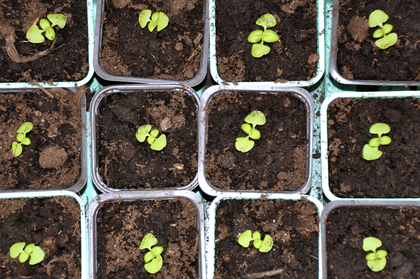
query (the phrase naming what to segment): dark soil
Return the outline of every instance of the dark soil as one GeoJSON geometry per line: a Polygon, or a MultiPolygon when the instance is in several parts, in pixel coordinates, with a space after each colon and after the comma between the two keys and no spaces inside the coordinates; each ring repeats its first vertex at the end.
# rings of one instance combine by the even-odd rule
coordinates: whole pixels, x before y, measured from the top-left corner
{"type": "Polygon", "coordinates": [[[80,94],[76,95],[69,91],[59,88],[47,90],[54,98],[49,97],[46,93],[40,90],[34,91],[23,91],[19,93],[10,93],[0,94],[0,185],[0,190],[19,189],[62,189],[71,187],[79,180],[81,171],[81,111],[80,94]],[[14,157],[12,153],[12,142],[16,140],[16,130],[25,122],[32,122],[34,127],[26,136],[31,139],[31,144],[23,147],[23,153],[18,157],[14,157]]]}
{"type": "Polygon", "coordinates": [[[184,198],[177,198],[172,200],[149,200],[125,202],[104,203],[98,214],[97,221],[98,227],[97,231],[98,239],[98,269],[97,278],[181,278],[186,279],[199,277],[199,239],[197,219],[197,211],[193,203],[184,198]],[[144,256],[147,250],[139,250],[139,246],[143,238],[147,233],[151,233],[159,240],[157,245],[165,248],[162,254],[163,262],[163,267],[156,275],[149,275],[144,268],[144,256]]]}
{"type": "Polygon", "coordinates": [[[206,168],[206,177],[213,186],[226,190],[267,190],[279,192],[296,190],[303,186],[306,179],[307,147],[307,110],[305,104],[299,99],[290,94],[261,94],[254,92],[224,92],[212,98],[207,110],[208,116],[208,131],[205,162],[206,168]],[[235,147],[236,138],[246,136],[241,127],[246,116],[256,110],[263,112],[266,118],[266,124],[256,127],[261,133],[261,138],[255,142],[253,149],[246,153],[239,152],[235,147]]]}
{"type": "Polygon", "coordinates": [[[197,108],[193,99],[186,93],[182,91],[147,91],[149,92],[117,93],[107,95],[101,102],[98,112],[98,137],[99,171],[102,181],[109,187],[119,189],[136,188],[166,188],[187,186],[194,178],[197,171],[197,108]],[[167,146],[161,151],[150,150],[150,145],[146,142],[142,143],[138,142],[135,135],[139,126],[151,124],[153,129],[157,128],[167,136],[167,146]]]}
{"type": "Polygon", "coordinates": [[[231,82],[250,81],[275,81],[280,82],[298,80],[304,81],[312,78],[315,74],[319,57],[317,53],[317,9],[315,0],[266,0],[262,1],[248,0],[216,0],[216,47],[218,70],[220,76],[223,80],[231,82]],[[269,12],[275,16],[277,23],[275,27],[269,28],[279,35],[280,41],[273,44],[267,44],[271,49],[270,53],[260,58],[254,58],[251,54],[252,45],[247,39],[249,34],[254,30],[263,30],[261,26],[255,24],[258,18],[269,12]]]}
{"type": "Polygon", "coordinates": [[[420,59],[412,59],[420,56],[420,16],[418,12],[420,9],[420,2],[417,0],[397,0],[393,1],[385,0],[355,0],[351,1],[341,1],[339,11],[338,45],[337,66],[340,72],[345,78],[359,80],[376,80],[407,81],[420,80],[420,59]],[[373,32],[380,27],[369,28],[368,24],[368,20],[370,13],[378,9],[382,10],[390,17],[386,23],[393,25],[393,32],[397,33],[398,37],[397,44],[385,50],[378,49],[374,43],[376,41],[372,36],[373,32]]]}
{"type": "Polygon", "coordinates": [[[420,100],[413,98],[395,98],[385,99],[377,98],[355,99],[340,98],[331,103],[328,110],[328,130],[329,152],[328,160],[329,168],[329,185],[332,193],[337,196],[351,198],[418,198],[420,194],[418,163],[420,151],[420,100]],[[363,146],[378,135],[368,133],[371,125],[379,122],[388,124],[392,130],[387,134],[392,140],[390,145],[378,147],[383,153],[379,159],[371,161],[364,160],[362,156],[363,146]]]}
{"type": "Polygon", "coordinates": [[[202,39],[204,30],[204,0],[193,0],[189,1],[179,0],[168,1],[164,0],[107,0],[105,4],[105,12],[103,16],[103,38],[100,57],[100,66],[111,75],[144,78],[155,78],[177,80],[185,80],[193,78],[198,71],[200,64],[202,39]],[[158,33],[156,29],[151,33],[146,26],[143,30],[138,22],[138,16],[143,9],[149,9],[153,12],[164,12],[169,18],[169,25],[158,33]]]}
{"type": "Polygon", "coordinates": [[[88,39],[87,6],[86,1],[68,0],[34,0],[28,1],[0,0],[0,82],[27,82],[31,79],[47,82],[70,81],[77,81],[82,79],[87,75],[89,66],[88,61],[88,39]],[[59,13],[67,15],[67,23],[63,29],[56,28],[56,38],[54,42],[47,39],[41,44],[33,44],[28,42],[26,38],[26,32],[34,22],[38,23],[40,18],[44,18],[51,13],[59,13]],[[14,45],[17,53],[12,51],[14,45]]]}
{"type": "Polygon", "coordinates": [[[73,198],[67,197],[58,197],[54,198],[44,198],[0,200],[0,239],[2,240],[0,244],[0,270],[1,278],[80,278],[81,274],[81,246],[80,223],[80,209],[79,205],[73,198]],[[34,266],[29,265],[29,260],[25,263],[20,263],[18,258],[12,259],[9,253],[10,246],[18,242],[33,243],[44,250],[45,256],[42,262],[34,266]]]}
{"type": "Polygon", "coordinates": [[[417,207],[342,207],[333,210],[328,216],[326,223],[327,227],[327,256],[328,278],[333,278],[337,279],[346,278],[398,278],[411,279],[420,278],[420,242],[419,240],[420,226],[419,220],[420,216],[420,209],[417,207]],[[365,256],[369,253],[362,250],[364,237],[376,237],[382,241],[382,245],[379,249],[387,251],[387,264],[383,271],[375,273],[368,268],[365,256]]]}
{"type": "Polygon", "coordinates": [[[218,206],[216,212],[216,230],[215,234],[216,244],[216,256],[215,279],[236,278],[318,278],[318,254],[319,220],[316,206],[305,200],[297,201],[275,200],[223,200],[218,206]],[[246,230],[259,231],[263,239],[267,233],[273,238],[273,249],[267,253],[261,253],[251,244],[249,248],[244,248],[237,243],[238,236],[246,230]],[[256,277],[246,277],[246,275],[271,271],[278,269],[285,269],[279,274],[274,276],[256,277]]]}

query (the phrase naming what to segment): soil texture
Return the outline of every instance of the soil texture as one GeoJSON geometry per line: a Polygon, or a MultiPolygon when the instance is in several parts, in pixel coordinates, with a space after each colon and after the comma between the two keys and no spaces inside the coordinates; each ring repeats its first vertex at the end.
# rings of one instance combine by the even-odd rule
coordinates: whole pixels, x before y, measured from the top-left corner
{"type": "Polygon", "coordinates": [[[81,278],[81,246],[80,223],[80,209],[79,205],[74,198],[68,197],[56,197],[54,198],[41,198],[0,200],[0,236],[1,240],[0,247],[0,273],[2,278],[81,278]],[[45,253],[43,261],[36,265],[29,265],[29,260],[24,263],[20,263],[18,258],[12,259],[9,253],[10,246],[18,242],[25,242],[27,245],[31,243],[41,247],[45,253]]]}
{"type": "Polygon", "coordinates": [[[194,99],[184,91],[150,91],[143,92],[113,93],[104,97],[99,106],[98,113],[97,136],[99,163],[99,172],[102,180],[109,188],[124,189],[169,188],[187,186],[194,178],[197,171],[197,105],[194,99]],[[162,151],[153,151],[147,142],[140,143],[135,136],[139,126],[152,125],[152,129],[159,129],[160,133],[166,134],[167,144],[162,151]]]}
{"type": "Polygon", "coordinates": [[[179,0],[168,1],[164,0],[107,0],[105,4],[105,11],[103,15],[103,37],[100,56],[100,66],[111,75],[141,78],[154,78],[176,80],[187,80],[193,78],[198,71],[200,64],[202,43],[204,32],[204,0],[193,0],[189,1],[179,0]],[[169,23],[167,27],[159,32],[155,30],[150,32],[147,26],[142,29],[138,21],[139,13],[145,9],[149,9],[153,12],[164,12],[169,18],[169,23]]]}
{"type": "Polygon", "coordinates": [[[303,81],[309,80],[315,76],[319,56],[317,52],[317,9],[315,0],[266,0],[262,1],[248,0],[216,0],[216,53],[218,72],[221,79],[229,82],[252,81],[272,81],[281,82],[298,80],[303,81]],[[275,31],[281,40],[275,43],[263,43],[271,48],[269,54],[259,58],[254,58],[251,54],[252,44],[248,42],[248,36],[254,30],[264,30],[261,26],[256,25],[257,19],[268,13],[273,14],[277,22],[276,26],[268,29],[275,31]]]}
{"type": "Polygon", "coordinates": [[[212,98],[207,109],[208,119],[206,154],[205,159],[206,177],[213,186],[225,190],[266,190],[278,192],[297,190],[302,187],[306,179],[307,149],[308,140],[307,135],[307,109],[304,103],[292,94],[261,94],[257,92],[232,92],[221,92],[212,98]],[[266,124],[255,128],[261,132],[261,138],[255,142],[254,146],[248,153],[243,153],[237,150],[235,146],[236,138],[248,135],[240,129],[247,115],[256,110],[261,111],[266,116],[266,124]]]}
{"type": "Polygon", "coordinates": [[[416,11],[420,10],[420,2],[417,0],[397,0],[393,1],[385,0],[354,0],[352,1],[340,1],[339,10],[338,42],[337,65],[338,70],[345,78],[353,80],[413,81],[420,80],[420,38],[420,14],[416,11]],[[378,9],[383,10],[390,18],[385,22],[394,26],[392,32],[397,33],[398,39],[397,44],[384,50],[378,48],[372,35],[380,27],[369,28],[368,21],[370,13],[378,9]]]}
{"type": "Polygon", "coordinates": [[[318,255],[319,219],[316,206],[306,200],[296,201],[260,199],[262,200],[222,200],[216,210],[216,215],[215,250],[216,256],[215,279],[240,278],[318,278],[318,255]],[[239,235],[247,230],[260,231],[262,239],[268,234],[273,238],[273,249],[267,253],[261,253],[250,244],[250,248],[245,248],[239,245],[237,241],[239,235]]]}
{"type": "Polygon", "coordinates": [[[97,217],[98,269],[97,278],[180,278],[184,279],[199,278],[199,239],[197,219],[197,211],[195,205],[186,198],[176,198],[171,200],[140,200],[129,202],[121,201],[110,203],[103,203],[97,217]],[[157,245],[164,248],[162,255],[163,261],[162,269],[154,275],[149,274],[144,268],[144,256],[147,250],[139,250],[140,242],[147,233],[152,233],[158,240],[157,245]]]}
{"type": "Polygon", "coordinates": [[[0,0],[0,82],[28,82],[32,79],[49,83],[61,81],[75,81],[82,80],[87,74],[89,69],[88,56],[88,32],[87,9],[86,1],[70,0],[34,0],[28,1],[0,0]],[[56,35],[54,42],[46,39],[44,43],[38,44],[31,44],[26,38],[26,31],[35,23],[39,24],[39,20],[48,16],[46,15],[60,13],[67,16],[67,23],[63,29],[55,28],[56,35]]]}
{"type": "Polygon", "coordinates": [[[358,99],[354,98],[340,98],[333,101],[328,107],[328,130],[329,152],[328,160],[329,168],[329,186],[333,194],[340,197],[353,198],[418,198],[420,194],[420,187],[418,183],[420,179],[420,174],[417,168],[419,160],[420,148],[420,100],[415,98],[391,98],[387,99],[375,98],[358,99]],[[387,123],[392,130],[387,134],[392,140],[391,144],[378,147],[383,153],[379,159],[370,161],[364,160],[362,154],[363,147],[372,139],[379,136],[368,132],[370,128],[374,123],[387,123]]]}
{"type": "Polygon", "coordinates": [[[417,207],[341,207],[333,210],[328,216],[326,222],[327,228],[326,237],[328,278],[340,279],[341,278],[382,278],[398,278],[411,279],[420,278],[420,242],[418,236],[420,232],[420,209],[417,207]],[[369,269],[365,257],[368,253],[363,250],[363,239],[366,237],[376,237],[382,241],[382,246],[378,249],[387,251],[388,255],[386,257],[387,263],[384,270],[379,272],[374,272],[369,269]]]}
{"type": "Polygon", "coordinates": [[[82,128],[80,95],[59,88],[46,91],[39,90],[0,94],[0,190],[20,189],[18,190],[61,189],[72,187],[79,179],[81,172],[81,142],[82,128]],[[23,147],[23,151],[20,156],[14,157],[12,151],[12,142],[16,142],[17,130],[24,122],[33,122],[33,128],[26,136],[31,140],[31,144],[23,147]]]}

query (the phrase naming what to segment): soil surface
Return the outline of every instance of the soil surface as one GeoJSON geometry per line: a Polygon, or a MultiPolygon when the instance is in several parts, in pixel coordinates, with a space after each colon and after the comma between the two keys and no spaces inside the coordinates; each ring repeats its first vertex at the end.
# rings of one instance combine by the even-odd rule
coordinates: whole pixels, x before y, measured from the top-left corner
{"type": "Polygon", "coordinates": [[[89,69],[88,58],[88,37],[87,6],[86,1],[70,0],[34,0],[28,1],[0,0],[0,82],[27,82],[31,79],[44,82],[75,81],[83,79],[87,74],[89,69]],[[39,23],[39,19],[45,18],[49,14],[60,13],[67,16],[67,24],[62,30],[55,26],[56,36],[55,41],[50,41],[46,39],[44,43],[38,44],[29,43],[26,38],[26,32],[34,22],[39,23]]]}
{"type": "Polygon", "coordinates": [[[328,216],[326,223],[327,227],[327,256],[328,278],[340,279],[343,278],[398,278],[411,279],[420,278],[420,243],[419,239],[420,229],[420,209],[416,207],[342,207],[333,210],[328,216]],[[387,251],[388,254],[386,258],[387,262],[385,269],[380,272],[374,272],[369,269],[365,257],[368,253],[363,250],[363,239],[366,237],[376,237],[382,241],[382,246],[378,249],[387,251]]]}
{"type": "Polygon", "coordinates": [[[420,187],[418,183],[420,179],[420,174],[417,168],[419,160],[420,148],[420,100],[413,98],[395,98],[385,99],[377,98],[355,99],[340,98],[333,101],[328,108],[328,128],[329,154],[328,158],[329,170],[329,183],[331,191],[334,195],[341,197],[354,198],[420,198],[420,187]],[[367,161],[363,159],[362,152],[364,145],[377,136],[369,133],[370,127],[376,123],[387,123],[392,130],[387,134],[392,140],[391,144],[378,147],[384,154],[377,160],[367,161]]]}
{"type": "Polygon", "coordinates": [[[98,249],[98,269],[97,278],[180,278],[184,279],[199,278],[199,239],[197,219],[197,211],[195,205],[186,198],[176,198],[172,200],[149,200],[125,202],[104,203],[98,213],[97,221],[98,249]],[[163,262],[162,269],[154,275],[150,275],[144,268],[144,256],[147,250],[139,250],[140,242],[147,233],[152,233],[158,240],[157,245],[165,248],[162,254],[163,262]]]}
{"type": "Polygon", "coordinates": [[[0,94],[0,190],[19,189],[62,189],[71,187],[79,180],[81,171],[81,108],[80,95],[60,88],[56,89],[47,89],[52,98],[42,91],[22,91],[18,93],[10,93],[0,94]],[[16,141],[17,129],[25,122],[32,122],[34,127],[26,136],[31,140],[31,144],[23,147],[23,153],[18,157],[14,157],[12,151],[12,142],[16,141]]]}
{"type": "Polygon", "coordinates": [[[261,94],[254,92],[224,92],[213,97],[207,109],[208,117],[208,127],[205,163],[206,167],[206,177],[213,186],[225,190],[266,190],[279,192],[296,190],[303,186],[306,179],[307,147],[307,110],[305,104],[299,99],[290,94],[261,94]],[[255,142],[253,149],[246,153],[242,153],[235,148],[236,137],[245,137],[246,133],[242,131],[241,126],[245,121],[246,116],[256,110],[263,112],[266,118],[266,125],[256,126],[261,134],[261,138],[255,142]]]}
{"type": "Polygon", "coordinates": [[[319,219],[316,206],[305,200],[298,201],[272,200],[261,199],[263,200],[227,200],[221,201],[216,210],[216,230],[215,234],[216,244],[216,256],[215,279],[236,278],[318,278],[318,255],[319,219]],[[244,248],[237,243],[238,236],[247,230],[260,231],[262,239],[268,234],[273,238],[273,249],[267,253],[261,253],[250,244],[250,248],[244,248]],[[275,276],[255,277],[246,277],[256,274],[280,269],[284,269],[275,276]]]}
{"type": "Polygon", "coordinates": [[[102,181],[109,187],[119,189],[138,188],[169,188],[187,186],[194,178],[197,171],[197,108],[194,100],[185,91],[154,91],[127,93],[116,93],[107,95],[101,102],[98,111],[97,136],[99,163],[99,171],[102,181]],[[160,133],[166,134],[167,146],[161,151],[153,151],[147,142],[139,143],[135,135],[139,127],[147,124],[152,125],[152,129],[159,129],[160,133]]]}
{"type": "Polygon", "coordinates": [[[0,273],[2,278],[80,278],[81,274],[81,246],[80,223],[80,209],[79,205],[74,198],[68,197],[58,197],[54,198],[44,198],[0,200],[0,236],[1,240],[0,247],[0,273]],[[45,253],[43,261],[37,265],[29,266],[29,260],[23,264],[19,262],[18,258],[12,259],[9,253],[10,246],[18,242],[25,242],[27,245],[31,243],[41,247],[45,253]]]}
{"type": "Polygon", "coordinates": [[[252,81],[272,81],[281,82],[297,80],[304,81],[311,79],[315,74],[319,57],[317,53],[317,9],[315,0],[266,0],[262,1],[248,0],[216,0],[216,45],[217,65],[219,74],[222,79],[229,82],[252,81]],[[273,44],[269,43],[264,43],[271,48],[269,54],[259,58],[254,58],[251,54],[252,45],[247,39],[249,34],[254,30],[264,30],[261,26],[256,25],[256,20],[268,12],[274,15],[277,21],[276,26],[268,29],[275,31],[281,40],[273,44]]]}
{"type": "Polygon", "coordinates": [[[407,81],[420,80],[420,59],[413,59],[413,57],[420,57],[420,16],[418,12],[420,9],[420,2],[417,0],[397,0],[393,1],[385,0],[354,0],[352,1],[341,1],[339,11],[338,44],[337,67],[340,72],[345,78],[359,80],[376,80],[407,81]],[[383,10],[390,18],[385,22],[394,26],[392,32],[397,33],[398,39],[397,44],[385,50],[379,49],[375,44],[375,40],[372,36],[374,31],[380,27],[369,28],[368,21],[369,16],[373,11],[378,9],[383,10]]]}
{"type": "Polygon", "coordinates": [[[200,65],[202,41],[204,33],[204,0],[193,0],[189,1],[179,0],[168,1],[164,0],[107,0],[105,4],[105,12],[103,16],[103,38],[100,57],[100,66],[111,75],[141,78],[154,78],[176,80],[187,80],[193,78],[198,71],[200,65]],[[145,9],[149,9],[153,12],[164,12],[169,18],[169,25],[158,33],[156,29],[150,33],[147,26],[142,29],[138,21],[139,13],[145,9]]]}

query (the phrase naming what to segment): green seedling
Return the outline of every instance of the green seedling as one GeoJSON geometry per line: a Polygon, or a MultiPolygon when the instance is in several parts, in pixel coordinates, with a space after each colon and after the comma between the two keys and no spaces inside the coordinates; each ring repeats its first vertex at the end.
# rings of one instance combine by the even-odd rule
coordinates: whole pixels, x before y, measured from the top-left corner
{"type": "Polygon", "coordinates": [[[161,255],[163,251],[164,250],[162,246],[155,246],[158,242],[158,241],[154,235],[150,233],[147,233],[143,238],[139,247],[140,250],[147,249],[150,251],[146,253],[144,257],[145,264],[145,268],[148,273],[153,274],[159,272],[163,265],[163,260],[161,255]],[[153,248],[151,247],[154,246],[153,248]]]}
{"type": "Polygon", "coordinates": [[[261,238],[261,234],[257,231],[256,230],[253,234],[251,231],[252,230],[248,230],[243,233],[242,233],[238,239],[238,242],[242,247],[247,248],[249,247],[251,241],[253,241],[253,246],[262,253],[266,253],[270,251],[273,247],[273,243],[272,238],[268,235],[265,236],[263,241],[261,238]]]}
{"type": "Polygon", "coordinates": [[[395,33],[390,33],[394,27],[390,24],[383,24],[388,20],[389,16],[381,10],[376,10],[370,14],[369,19],[369,27],[373,28],[378,26],[381,28],[376,30],[373,34],[373,38],[378,39],[375,43],[376,46],[381,49],[386,49],[391,46],[395,45],[398,39],[398,35],[395,33]]]}
{"type": "Polygon", "coordinates": [[[45,31],[45,37],[51,41],[55,39],[55,31],[53,27],[58,26],[62,30],[65,26],[67,21],[67,17],[62,14],[48,14],[47,16],[48,20],[43,18],[39,20],[39,25],[41,29],[34,23],[28,30],[26,34],[28,41],[35,44],[42,43],[46,40],[42,34],[45,31]]]}
{"type": "Polygon", "coordinates": [[[236,139],[235,146],[237,150],[245,153],[249,151],[253,148],[255,143],[253,140],[258,140],[261,136],[260,132],[254,128],[258,125],[263,125],[266,123],[266,119],[263,113],[259,111],[253,111],[245,118],[245,122],[241,127],[244,132],[249,135],[246,137],[240,137],[236,139]]]}
{"type": "Polygon", "coordinates": [[[374,123],[370,128],[369,132],[373,134],[377,134],[379,136],[376,138],[374,138],[370,140],[368,144],[366,144],[363,148],[363,158],[368,161],[373,160],[379,159],[381,157],[382,153],[383,152],[378,149],[379,146],[384,145],[389,145],[392,141],[390,137],[381,135],[386,134],[390,132],[390,126],[384,123],[374,123]]]}
{"type": "Polygon", "coordinates": [[[151,10],[147,9],[141,11],[138,18],[139,23],[142,29],[143,28],[148,24],[148,29],[151,33],[157,26],[157,32],[159,32],[165,28],[166,28],[169,22],[169,18],[168,17],[165,13],[161,12],[156,12],[152,14],[151,10]]]}
{"type": "Polygon", "coordinates": [[[12,142],[12,152],[15,157],[16,157],[20,156],[23,150],[22,144],[23,145],[29,145],[31,144],[31,140],[25,136],[25,135],[33,129],[33,124],[30,122],[26,122],[21,125],[17,131],[17,135],[16,138],[18,142],[12,142]]]}
{"type": "Polygon", "coordinates": [[[166,137],[165,133],[158,137],[159,133],[158,129],[151,130],[151,125],[144,125],[139,127],[137,132],[136,135],[137,140],[142,143],[147,139],[147,141],[149,144],[152,150],[159,151],[161,151],[167,144],[166,137]]]}
{"type": "Polygon", "coordinates": [[[40,247],[35,245],[36,244],[28,244],[27,246],[25,242],[14,243],[10,248],[10,254],[11,258],[15,258],[19,256],[19,262],[22,263],[26,262],[30,256],[29,266],[30,265],[35,265],[39,263],[43,260],[45,255],[44,251],[40,247]]]}
{"type": "Polygon", "coordinates": [[[265,31],[259,30],[255,30],[250,33],[248,37],[248,42],[253,44],[252,48],[251,53],[253,57],[258,58],[268,54],[270,51],[270,47],[264,45],[264,42],[269,43],[274,43],[279,41],[279,37],[273,30],[267,29],[276,25],[276,21],[275,17],[271,14],[265,14],[256,21],[256,24],[263,27],[265,31]]]}
{"type": "Polygon", "coordinates": [[[367,252],[372,250],[372,252],[367,255],[366,255],[365,259],[367,260],[367,264],[370,269],[375,272],[377,272],[381,271],[385,268],[386,264],[386,260],[387,252],[384,250],[380,250],[376,251],[376,249],[382,246],[382,241],[374,237],[366,237],[363,241],[363,250],[367,252]]]}

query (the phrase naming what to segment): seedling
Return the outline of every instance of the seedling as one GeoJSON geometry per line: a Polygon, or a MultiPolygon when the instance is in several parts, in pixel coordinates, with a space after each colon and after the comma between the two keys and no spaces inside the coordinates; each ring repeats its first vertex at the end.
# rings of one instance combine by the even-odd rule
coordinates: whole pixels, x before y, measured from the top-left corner
{"type": "Polygon", "coordinates": [[[366,237],[363,241],[363,250],[367,252],[372,250],[372,252],[367,255],[366,255],[365,259],[367,260],[367,264],[370,269],[375,272],[377,272],[381,271],[385,268],[386,264],[386,260],[387,252],[384,250],[380,250],[376,251],[376,249],[382,246],[382,241],[374,237],[366,237]]]}
{"type": "Polygon", "coordinates": [[[255,143],[253,140],[258,140],[261,136],[260,132],[254,128],[258,125],[263,125],[266,123],[266,119],[263,113],[259,111],[253,111],[245,118],[245,122],[241,127],[244,132],[249,135],[246,137],[240,137],[236,139],[235,146],[237,150],[245,153],[249,151],[253,148],[255,143]]]}
{"type": "Polygon", "coordinates": [[[148,24],[148,29],[151,33],[157,26],[157,32],[159,32],[165,28],[167,27],[169,20],[168,16],[165,13],[161,12],[156,12],[152,14],[151,10],[147,9],[146,9],[142,11],[141,11],[138,18],[139,23],[142,29],[143,28],[148,24]]]}
{"type": "Polygon", "coordinates": [[[39,22],[41,29],[34,23],[28,30],[26,34],[28,41],[35,44],[42,43],[46,40],[42,34],[45,31],[45,37],[51,41],[55,39],[55,31],[53,27],[58,26],[61,30],[65,27],[67,19],[66,15],[60,14],[48,14],[47,16],[48,20],[43,18],[39,22]]]}
{"type": "Polygon", "coordinates": [[[12,152],[15,157],[16,157],[20,156],[23,150],[22,144],[23,145],[29,145],[31,144],[31,140],[25,136],[25,135],[33,129],[33,124],[30,122],[26,122],[21,125],[17,131],[17,135],[16,138],[18,142],[12,142],[12,152]]]}
{"type": "Polygon", "coordinates": [[[15,258],[19,256],[19,262],[22,263],[26,262],[29,257],[30,257],[29,265],[35,265],[39,263],[43,260],[45,255],[44,251],[40,247],[35,245],[36,244],[28,244],[27,246],[25,242],[14,243],[10,248],[10,254],[11,258],[15,258]]]}
{"type": "Polygon", "coordinates": [[[256,24],[263,27],[265,31],[259,30],[255,30],[250,33],[248,37],[248,42],[253,44],[252,48],[251,53],[253,57],[258,58],[268,54],[270,51],[270,47],[264,45],[264,42],[269,43],[274,43],[279,41],[279,36],[273,30],[267,29],[276,25],[276,21],[275,17],[271,14],[265,14],[256,21],[256,24]]]}
{"type": "Polygon", "coordinates": [[[139,127],[137,132],[136,135],[137,140],[142,143],[147,139],[147,141],[149,144],[152,150],[159,151],[161,151],[167,144],[166,137],[165,133],[158,137],[159,132],[158,128],[151,131],[151,125],[144,125],[139,127]]]}
{"type": "Polygon", "coordinates": [[[145,264],[145,268],[148,273],[153,274],[159,272],[163,264],[163,260],[161,255],[163,251],[164,250],[162,246],[155,246],[158,242],[158,241],[154,235],[150,233],[147,233],[143,238],[139,247],[140,250],[147,249],[150,251],[146,253],[144,257],[145,264]],[[151,247],[154,246],[153,248],[151,247]]]}
{"type": "Polygon", "coordinates": [[[389,145],[392,141],[390,137],[386,136],[382,136],[382,134],[386,134],[390,132],[390,126],[384,123],[376,123],[371,126],[371,127],[369,131],[370,133],[379,135],[377,136],[379,137],[371,139],[368,144],[365,145],[363,149],[363,158],[368,161],[373,160],[379,159],[381,157],[382,153],[383,152],[378,149],[379,146],[384,145],[389,145]]]}
{"type": "Polygon", "coordinates": [[[376,46],[381,49],[386,49],[391,46],[395,45],[398,39],[398,35],[395,33],[390,33],[394,27],[390,24],[382,24],[387,21],[389,17],[386,13],[381,10],[376,10],[370,14],[369,19],[369,27],[373,28],[378,26],[381,28],[376,30],[373,34],[373,38],[378,39],[375,43],[376,46]]]}
{"type": "Polygon", "coordinates": [[[256,230],[253,234],[251,231],[252,230],[248,230],[243,233],[242,233],[238,239],[238,243],[245,248],[249,247],[251,241],[253,241],[253,246],[262,253],[266,253],[270,251],[273,247],[273,243],[272,238],[268,235],[265,236],[263,241],[261,238],[261,234],[257,231],[256,230]]]}

